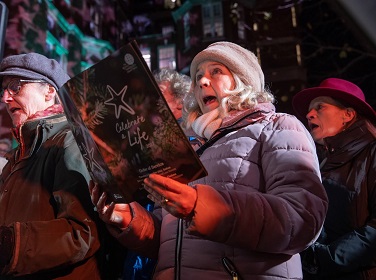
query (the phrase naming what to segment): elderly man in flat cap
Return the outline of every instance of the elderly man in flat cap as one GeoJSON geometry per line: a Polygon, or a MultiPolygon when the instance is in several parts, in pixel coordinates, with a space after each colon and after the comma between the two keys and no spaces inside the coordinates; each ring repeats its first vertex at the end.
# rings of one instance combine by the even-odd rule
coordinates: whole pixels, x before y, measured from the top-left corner
{"type": "Polygon", "coordinates": [[[1,100],[5,104],[13,123],[12,133],[20,145],[11,152],[0,179],[0,280],[4,276],[20,279],[104,279],[99,263],[100,247],[99,230],[95,221],[95,215],[88,190],[89,174],[57,97],[57,91],[69,78],[58,62],[36,53],[8,56],[0,63],[0,78],[2,79],[1,100]]]}

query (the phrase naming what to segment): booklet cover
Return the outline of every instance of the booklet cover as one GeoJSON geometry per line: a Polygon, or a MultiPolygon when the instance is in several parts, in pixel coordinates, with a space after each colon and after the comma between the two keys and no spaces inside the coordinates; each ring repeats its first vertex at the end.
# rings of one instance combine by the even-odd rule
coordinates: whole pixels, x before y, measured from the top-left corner
{"type": "Polygon", "coordinates": [[[152,173],[157,173],[174,179],[184,184],[207,175],[206,171],[187,138],[171,112],[152,74],[143,58],[136,42],[132,41],[106,58],[71,79],[59,90],[58,95],[63,106],[72,130],[88,169],[93,180],[103,187],[112,197],[116,202],[127,202],[144,199],[146,192],[143,188],[143,179],[152,173]]]}

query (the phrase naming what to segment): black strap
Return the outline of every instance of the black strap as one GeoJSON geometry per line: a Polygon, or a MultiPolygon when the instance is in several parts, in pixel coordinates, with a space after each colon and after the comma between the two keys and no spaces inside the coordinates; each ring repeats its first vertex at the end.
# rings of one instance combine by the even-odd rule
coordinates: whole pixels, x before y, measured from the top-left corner
{"type": "Polygon", "coordinates": [[[196,154],[200,157],[206,149],[213,145],[213,144],[225,135],[229,133],[238,129],[240,128],[231,128],[233,129],[224,130],[217,134],[212,138],[209,140],[198,149],[196,150],[196,154]]]}
{"type": "MultiPolygon", "coordinates": [[[[198,149],[196,151],[197,155],[200,157],[206,149],[213,145],[215,142],[225,135],[233,131],[239,130],[240,129],[245,126],[246,126],[252,123],[246,123],[246,124],[239,126],[222,130],[212,138],[209,140],[198,149]]],[[[258,111],[256,111],[248,115],[246,115],[236,120],[237,121],[231,125],[233,125],[240,122],[245,119],[249,118],[251,116],[256,119],[255,120],[254,122],[258,122],[259,120],[263,118],[263,114],[267,114],[269,112],[262,110],[258,111]]]]}

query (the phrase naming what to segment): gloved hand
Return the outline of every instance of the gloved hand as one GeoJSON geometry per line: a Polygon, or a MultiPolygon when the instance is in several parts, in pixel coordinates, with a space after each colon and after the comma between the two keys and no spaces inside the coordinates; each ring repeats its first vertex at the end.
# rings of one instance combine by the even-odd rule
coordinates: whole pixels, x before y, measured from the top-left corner
{"type": "Polygon", "coordinates": [[[13,255],[14,243],[14,233],[12,227],[0,226],[0,273],[6,265],[8,265],[13,255]]]}

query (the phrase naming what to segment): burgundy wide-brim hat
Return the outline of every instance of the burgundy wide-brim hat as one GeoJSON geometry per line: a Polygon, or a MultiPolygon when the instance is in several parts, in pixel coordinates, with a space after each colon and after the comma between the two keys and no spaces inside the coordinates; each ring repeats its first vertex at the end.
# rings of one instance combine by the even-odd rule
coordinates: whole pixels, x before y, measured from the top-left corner
{"type": "Polygon", "coordinates": [[[364,93],[362,91],[358,86],[346,80],[341,79],[337,78],[328,78],[321,82],[318,87],[308,88],[303,90],[299,92],[293,97],[292,102],[293,108],[299,118],[305,119],[308,112],[310,102],[314,99],[320,96],[327,96],[332,98],[347,106],[354,108],[357,112],[359,114],[368,118],[375,123],[376,119],[376,113],[374,109],[366,102],[364,93]]]}

